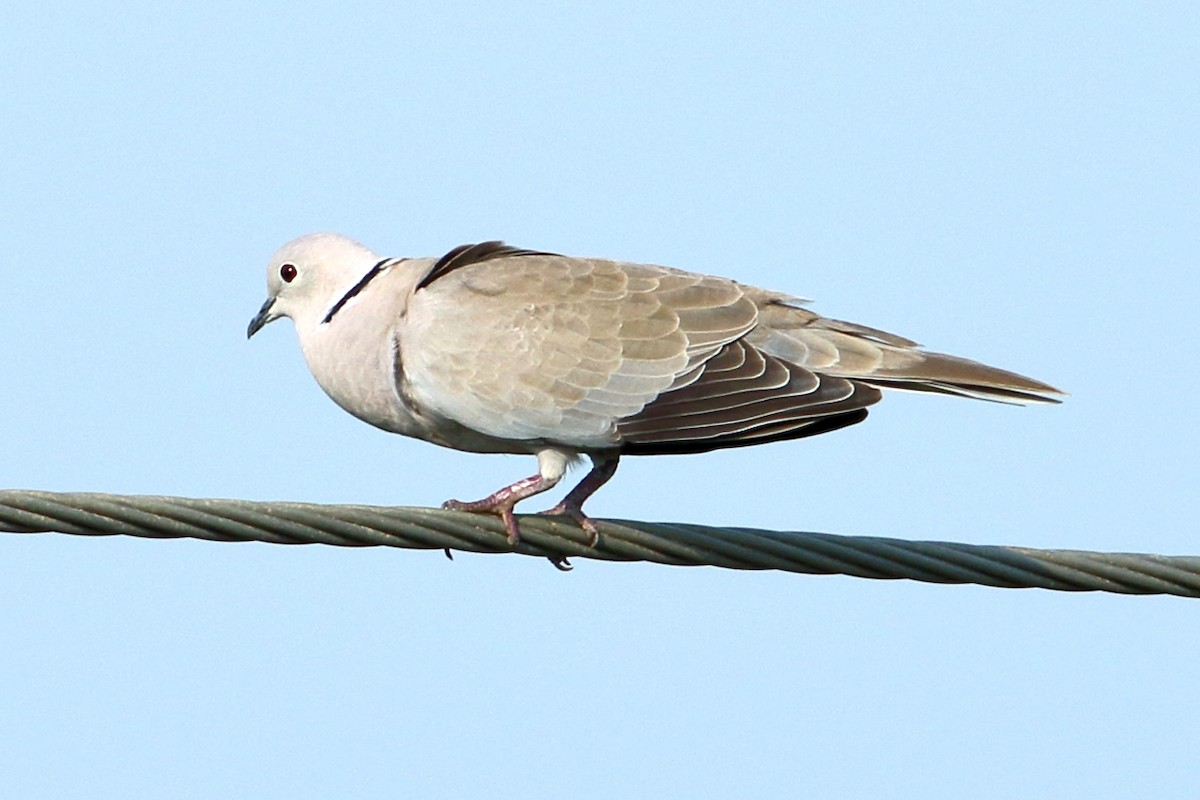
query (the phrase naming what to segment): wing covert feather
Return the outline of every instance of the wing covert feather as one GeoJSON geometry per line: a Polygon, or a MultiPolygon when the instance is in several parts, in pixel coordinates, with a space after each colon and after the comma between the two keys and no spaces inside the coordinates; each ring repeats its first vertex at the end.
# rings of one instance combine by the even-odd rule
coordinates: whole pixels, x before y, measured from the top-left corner
{"type": "Polygon", "coordinates": [[[723,345],[743,335],[756,324],[758,310],[734,282],[652,266],[517,251],[447,270],[412,295],[399,337],[409,396],[426,410],[500,439],[556,441],[581,447],[602,448],[618,445],[617,420],[633,415],[717,353],[723,345]]]}

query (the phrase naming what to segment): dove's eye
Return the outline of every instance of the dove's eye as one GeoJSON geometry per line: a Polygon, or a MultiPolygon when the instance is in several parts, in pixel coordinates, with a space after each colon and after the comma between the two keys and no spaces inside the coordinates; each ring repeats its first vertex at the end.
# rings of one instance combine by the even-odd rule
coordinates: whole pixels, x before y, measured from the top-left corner
{"type": "Polygon", "coordinates": [[[280,271],[280,276],[284,282],[290,283],[297,277],[297,269],[293,264],[287,263],[281,266],[280,271]]]}

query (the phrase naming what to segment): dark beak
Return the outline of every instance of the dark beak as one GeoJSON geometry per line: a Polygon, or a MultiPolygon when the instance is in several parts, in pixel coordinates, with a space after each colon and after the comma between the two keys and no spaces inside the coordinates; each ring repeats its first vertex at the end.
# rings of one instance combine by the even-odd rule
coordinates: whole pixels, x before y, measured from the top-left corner
{"type": "Polygon", "coordinates": [[[272,309],[275,302],[275,298],[269,298],[263,305],[257,314],[251,321],[247,329],[247,339],[251,337],[264,326],[278,318],[277,315],[272,315],[272,309]]]}

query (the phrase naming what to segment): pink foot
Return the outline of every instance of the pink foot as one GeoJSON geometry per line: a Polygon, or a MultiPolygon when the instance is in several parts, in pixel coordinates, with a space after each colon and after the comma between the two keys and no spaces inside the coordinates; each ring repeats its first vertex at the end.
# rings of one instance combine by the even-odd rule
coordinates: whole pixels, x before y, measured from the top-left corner
{"type": "Polygon", "coordinates": [[[571,517],[591,538],[588,546],[597,546],[599,539],[599,532],[596,525],[582,510],[583,503],[612,477],[618,467],[618,456],[612,454],[592,456],[593,467],[580,483],[570,491],[562,501],[552,508],[539,513],[547,515],[561,515],[571,517]]]}
{"type": "Polygon", "coordinates": [[[488,501],[492,498],[488,498],[483,500],[471,502],[466,502],[455,500],[448,500],[441,505],[444,509],[477,513],[492,513],[498,515],[503,521],[509,544],[516,547],[520,540],[519,528],[512,509],[515,504],[503,505],[488,501]]]}
{"type": "Polygon", "coordinates": [[[593,521],[585,515],[580,504],[573,504],[565,500],[552,508],[539,512],[539,515],[554,516],[566,516],[572,519],[586,532],[592,536],[588,545],[593,547],[599,542],[599,530],[593,521]]]}
{"type": "Polygon", "coordinates": [[[446,509],[476,513],[492,513],[498,515],[503,521],[509,544],[515,547],[520,542],[520,532],[513,510],[515,504],[521,500],[550,488],[555,483],[546,480],[539,474],[516,482],[495,492],[491,495],[481,500],[469,502],[449,500],[441,505],[446,509]]]}

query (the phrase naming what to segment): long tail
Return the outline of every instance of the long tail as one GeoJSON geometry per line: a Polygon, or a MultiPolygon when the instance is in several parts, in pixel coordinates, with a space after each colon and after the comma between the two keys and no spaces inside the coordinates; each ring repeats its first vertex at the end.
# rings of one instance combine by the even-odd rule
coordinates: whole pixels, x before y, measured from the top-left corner
{"type": "Polygon", "coordinates": [[[851,379],[882,388],[946,394],[1015,404],[1060,402],[1065,393],[1049,384],[1015,373],[956,356],[921,350],[917,342],[878,329],[820,316],[791,304],[770,303],[761,308],[765,324],[750,335],[764,351],[820,374],[851,379]]]}
{"type": "Polygon", "coordinates": [[[910,361],[914,355],[918,359],[901,367],[889,368],[885,367],[859,378],[863,381],[881,388],[938,393],[1016,404],[1037,403],[1059,403],[1065,393],[1049,384],[1009,371],[993,367],[974,361],[941,353],[911,350],[906,352],[904,361],[910,361]]]}

